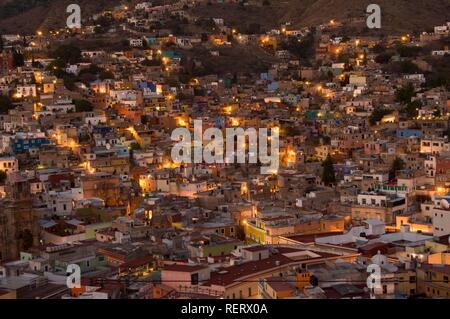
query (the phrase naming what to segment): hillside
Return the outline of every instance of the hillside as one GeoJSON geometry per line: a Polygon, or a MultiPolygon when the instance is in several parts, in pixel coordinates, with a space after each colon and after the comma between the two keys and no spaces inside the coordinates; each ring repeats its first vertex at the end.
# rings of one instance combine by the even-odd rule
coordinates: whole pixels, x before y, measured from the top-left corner
{"type": "MultiPolygon", "coordinates": [[[[363,17],[368,4],[373,3],[374,0],[260,0],[261,4],[268,1],[269,5],[251,5],[245,6],[237,4],[205,4],[190,10],[191,15],[203,18],[223,18],[227,24],[237,27],[242,33],[258,24],[262,30],[278,27],[283,23],[290,22],[295,26],[305,26],[316,25],[334,19],[341,20],[353,17],[363,17]]],[[[33,33],[38,29],[50,29],[64,26],[67,15],[65,11],[67,5],[75,2],[71,0],[0,0],[0,32],[7,33],[33,33]]],[[[375,2],[382,7],[382,30],[378,30],[384,33],[422,31],[450,20],[450,0],[379,0],[375,2]]],[[[94,13],[122,4],[133,5],[141,0],[76,0],[82,9],[82,19],[86,19],[94,13]]],[[[154,0],[154,5],[163,0],[154,0]]],[[[165,0],[166,4],[173,0],[165,0]]]]}
{"type": "MultiPolygon", "coordinates": [[[[236,4],[216,4],[204,5],[193,9],[192,13],[198,16],[215,18],[220,17],[224,18],[225,22],[244,30],[248,28],[250,24],[259,24],[263,30],[279,26],[283,23],[290,22],[295,26],[305,26],[316,25],[334,19],[340,20],[357,17],[364,17],[367,5],[375,1],[369,0],[283,0],[277,1],[271,0],[269,6],[243,6],[236,4]]],[[[450,20],[450,1],[446,0],[379,0],[375,2],[381,6],[382,12],[382,32],[421,31],[450,20]]]]}
{"type": "Polygon", "coordinates": [[[381,6],[382,20],[382,30],[391,31],[418,31],[427,29],[432,26],[444,23],[450,20],[450,1],[446,0],[380,0],[376,1],[370,0],[322,0],[308,1],[312,3],[306,7],[300,3],[304,0],[289,0],[291,9],[286,12],[284,19],[295,21],[296,24],[305,25],[310,25],[334,19],[340,20],[352,17],[365,16],[367,6],[372,3],[376,3],[381,6]]]}
{"type": "Polygon", "coordinates": [[[79,0],[75,1],[71,0],[0,0],[0,32],[7,33],[14,33],[18,32],[25,33],[33,33],[40,29],[44,30],[62,27],[65,25],[67,15],[66,10],[67,6],[72,3],[78,3],[82,10],[82,19],[85,19],[93,14],[102,10],[110,8],[121,3],[127,3],[132,1],[108,0],[79,0]]]}

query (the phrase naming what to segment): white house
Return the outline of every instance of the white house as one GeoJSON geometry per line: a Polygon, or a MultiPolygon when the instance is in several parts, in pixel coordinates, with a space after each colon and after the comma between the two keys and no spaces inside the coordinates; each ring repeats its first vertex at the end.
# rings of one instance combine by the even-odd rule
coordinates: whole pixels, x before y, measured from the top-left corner
{"type": "Polygon", "coordinates": [[[450,200],[445,198],[440,201],[440,207],[436,206],[432,209],[433,229],[433,235],[436,236],[450,235],[450,200]]]}
{"type": "Polygon", "coordinates": [[[142,47],[143,45],[143,40],[141,39],[131,39],[129,40],[130,46],[135,47],[142,47]]]}

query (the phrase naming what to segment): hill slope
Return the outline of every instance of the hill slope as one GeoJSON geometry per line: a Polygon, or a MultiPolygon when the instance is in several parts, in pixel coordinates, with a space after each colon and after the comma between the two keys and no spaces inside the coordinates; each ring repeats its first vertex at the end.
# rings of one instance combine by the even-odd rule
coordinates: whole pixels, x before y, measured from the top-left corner
{"type": "Polygon", "coordinates": [[[71,0],[0,0],[0,31],[4,33],[14,33],[18,32],[25,33],[33,33],[40,29],[46,30],[48,29],[64,27],[67,16],[66,9],[69,4],[76,3],[80,5],[81,9],[82,19],[84,19],[95,13],[127,1],[113,0],[79,0],[75,1],[71,0]]]}
{"type": "Polygon", "coordinates": [[[342,20],[351,17],[365,16],[367,6],[372,3],[380,4],[382,17],[382,28],[391,31],[404,31],[423,30],[436,25],[450,21],[450,0],[379,0],[375,1],[371,0],[320,0],[310,1],[309,6],[304,5],[305,0],[290,0],[289,9],[283,19],[295,21],[297,24],[308,25],[314,24],[334,19],[342,20]]]}
{"type": "MultiPolygon", "coordinates": [[[[450,0],[444,0],[322,0],[269,0],[270,6],[258,6],[254,5],[244,6],[236,4],[207,4],[191,9],[191,15],[206,18],[223,18],[227,24],[235,26],[244,31],[251,24],[258,24],[264,29],[278,27],[283,23],[290,22],[295,26],[307,26],[314,25],[334,19],[340,20],[352,17],[363,17],[368,4],[375,2],[381,6],[382,12],[382,32],[394,33],[408,31],[422,31],[436,25],[450,21],[450,0]]],[[[14,0],[0,0],[0,32],[9,33],[21,32],[26,33],[34,33],[38,28],[46,29],[64,26],[67,14],[65,10],[69,3],[78,3],[82,9],[82,20],[95,13],[123,3],[132,4],[142,1],[136,0],[14,0]]],[[[161,0],[156,0],[152,2],[157,4],[161,0]]],[[[167,3],[174,0],[165,0],[167,3]]]]}
{"type": "Polygon", "coordinates": [[[192,13],[197,16],[214,18],[221,17],[229,24],[245,29],[252,23],[259,23],[264,29],[278,27],[283,23],[290,22],[295,26],[305,26],[316,25],[334,19],[340,20],[357,17],[365,17],[367,5],[374,2],[380,5],[382,12],[382,32],[421,31],[450,20],[450,0],[380,0],[376,1],[370,0],[283,0],[277,1],[271,0],[269,6],[242,6],[235,4],[220,4],[204,5],[193,9],[192,13]]]}

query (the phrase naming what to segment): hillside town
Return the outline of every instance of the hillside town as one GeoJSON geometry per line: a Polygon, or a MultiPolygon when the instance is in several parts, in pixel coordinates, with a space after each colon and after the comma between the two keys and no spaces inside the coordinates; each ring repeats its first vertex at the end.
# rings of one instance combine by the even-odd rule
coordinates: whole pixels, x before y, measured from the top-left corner
{"type": "MultiPolygon", "coordinates": [[[[183,0],[168,4],[147,2],[117,6],[83,18],[81,28],[41,28],[33,34],[0,33],[0,299],[367,299],[450,298],[450,22],[407,34],[384,34],[353,27],[365,23],[365,15],[343,21],[334,19],[315,25],[300,27],[288,21],[269,31],[261,24],[251,24],[245,28],[227,24],[223,18],[194,15],[192,8],[211,6],[225,1],[183,0]],[[173,131],[182,127],[195,135],[194,122],[200,122],[203,133],[210,128],[254,130],[265,128],[279,134],[279,168],[263,175],[261,160],[250,162],[251,152],[245,155],[245,164],[231,161],[182,163],[173,159],[173,131]],[[81,271],[80,284],[73,287],[66,282],[73,264],[81,271]],[[374,264],[380,269],[378,285],[367,284],[374,264]]],[[[268,0],[233,1],[258,6],[270,5],[268,0]]],[[[237,141],[248,151],[252,143],[245,138],[237,141]]],[[[202,147],[212,139],[201,140],[202,147]]]]}

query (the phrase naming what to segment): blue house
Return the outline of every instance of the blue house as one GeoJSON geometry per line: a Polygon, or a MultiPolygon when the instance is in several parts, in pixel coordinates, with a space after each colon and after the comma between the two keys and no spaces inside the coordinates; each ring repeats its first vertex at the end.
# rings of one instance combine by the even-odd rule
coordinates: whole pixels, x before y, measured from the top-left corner
{"type": "Polygon", "coordinates": [[[93,128],[93,133],[99,133],[103,134],[110,133],[114,132],[114,128],[107,126],[96,126],[94,127],[93,128]]]}
{"type": "Polygon", "coordinates": [[[46,138],[17,138],[13,140],[12,148],[13,152],[17,154],[18,153],[23,153],[27,151],[32,148],[38,148],[42,146],[43,145],[47,145],[51,144],[50,140],[46,138]]]}
{"type": "Polygon", "coordinates": [[[260,75],[260,79],[263,80],[269,81],[273,81],[273,76],[271,74],[267,73],[261,73],[260,75]]]}
{"type": "Polygon", "coordinates": [[[396,136],[399,138],[408,138],[413,137],[420,138],[423,136],[423,132],[421,130],[417,129],[398,129],[396,132],[396,136]]]}
{"type": "Polygon", "coordinates": [[[140,81],[139,88],[142,90],[149,90],[151,92],[156,93],[157,88],[155,84],[151,82],[142,81],[141,83],[140,81]]]}
{"type": "Polygon", "coordinates": [[[158,43],[158,39],[155,37],[144,37],[144,38],[148,45],[154,45],[158,43]]]}
{"type": "Polygon", "coordinates": [[[277,82],[273,82],[269,84],[268,83],[267,90],[270,91],[276,91],[279,87],[279,83],[277,82]]]}
{"type": "Polygon", "coordinates": [[[180,59],[182,58],[182,54],[181,53],[170,50],[166,50],[162,51],[162,56],[165,57],[172,59],[180,59]]]}

